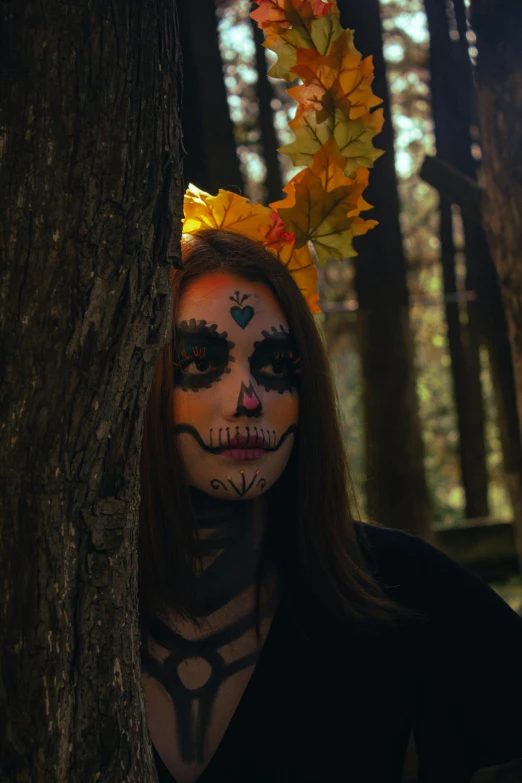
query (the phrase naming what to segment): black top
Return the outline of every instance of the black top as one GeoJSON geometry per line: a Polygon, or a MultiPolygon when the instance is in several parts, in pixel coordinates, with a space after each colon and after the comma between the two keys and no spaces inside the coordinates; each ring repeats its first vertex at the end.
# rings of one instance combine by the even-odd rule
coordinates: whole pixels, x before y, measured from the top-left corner
{"type": "MultiPolygon", "coordinates": [[[[477,769],[522,758],[522,618],[484,582],[419,537],[395,530],[364,525],[371,551],[361,542],[370,566],[386,593],[397,601],[427,614],[427,619],[402,621],[398,628],[371,632],[349,622],[345,627],[328,616],[313,597],[282,597],[255,670],[217,751],[197,783],[400,783],[409,736],[412,726],[419,759],[418,783],[466,783],[477,769]],[[289,609],[292,605],[300,622],[296,623],[289,609]]],[[[155,752],[160,783],[176,782],[155,752]]],[[[356,522],[358,538],[362,523],[356,522]]]]}

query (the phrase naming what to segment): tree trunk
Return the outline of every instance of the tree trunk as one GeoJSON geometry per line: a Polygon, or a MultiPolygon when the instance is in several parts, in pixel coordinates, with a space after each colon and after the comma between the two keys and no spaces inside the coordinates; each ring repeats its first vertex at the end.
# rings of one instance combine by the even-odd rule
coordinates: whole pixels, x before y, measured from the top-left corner
{"type": "Polygon", "coordinates": [[[376,208],[370,215],[379,221],[379,226],[358,241],[356,246],[360,256],[355,261],[356,274],[355,281],[359,304],[358,319],[363,384],[368,510],[371,516],[388,526],[414,532],[433,542],[432,513],[424,470],[424,452],[419,415],[414,358],[414,346],[410,323],[406,268],[399,219],[399,205],[394,156],[394,141],[383,51],[379,0],[367,0],[363,3],[354,4],[345,0],[339,0],[342,25],[356,30],[355,45],[364,55],[373,54],[375,66],[374,92],[383,99],[386,121],[383,132],[377,139],[377,145],[387,151],[371,171],[370,186],[365,196],[376,208]]]}
{"type": "Polygon", "coordinates": [[[156,358],[170,336],[171,311],[169,246],[178,254],[182,194],[179,164],[178,89],[178,38],[175,3],[156,0],[92,0],[87,4],[71,4],[50,0],[25,0],[10,4],[0,32],[0,246],[2,269],[0,316],[2,446],[0,450],[0,778],[1,782],[140,783],[156,780],[141,688],[137,602],[138,469],[143,415],[156,358]]]}
{"type": "MultiPolygon", "coordinates": [[[[514,524],[518,532],[515,537],[522,539],[522,442],[520,424],[517,411],[513,364],[499,280],[488,246],[483,224],[464,217],[464,227],[469,271],[473,276],[473,284],[479,296],[480,318],[483,328],[483,341],[487,345],[489,362],[497,409],[503,461],[503,473],[513,509],[514,524]]],[[[468,51],[466,9],[463,0],[455,0],[454,7],[459,39],[454,44],[455,53],[459,60],[460,86],[459,106],[467,121],[468,127],[478,125],[476,91],[473,79],[473,73],[468,51]]],[[[478,165],[470,151],[472,139],[469,132],[465,153],[461,157],[461,168],[469,176],[476,178],[478,165]]],[[[519,547],[518,555],[519,569],[522,574],[522,552],[519,547]]]]}
{"type": "MultiPolygon", "coordinates": [[[[522,166],[522,57],[519,34],[522,29],[522,5],[511,0],[472,0],[472,24],[477,36],[478,57],[476,72],[476,81],[478,92],[478,111],[481,129],[485,197],[483,215],[490,249],[499,278],[511,343],[517,400],[518,418],[522,422],[522,166]]],[[[516,525],[516,540],[518,559],[522,564],[522,527],[516,525]]]]}
{"type": "MultiPolygon", "coordinates": [[[[459,430],[461,472],[466,500],[466,515],[468,519],[489,516],[488,491],[489,478],[486,464],[485,421],[480,372],[479,341],[475,302],[467,303],[468,324],[461,324],[459,303],[446,301],[445,305],[452,374],[459,430]]],[[[450,37],[448,10],[445,0],[424,0],[430,35],[430,62],[431,94],[437,154],[440,159],[456,166],[463,166],[466,174],[476,176],[471,153],[471,93],[461,95],[459,79],[455,76],[467,77],[455,55],[455,44],[450,37]]],[[[456,294],[454,231],[453,218],[449,202],[441,196],[441,254],[445,294],[456,294]]],[[[466,244],[467,290],[473,273],[470,267],[470,248],[466,244]]]]}
{"type": "Polygon", "coordinates": [[[275,95],[267,75],[266,50],[263,46],[265,36],[263,31],[254,20],[251,20],[256,51],[256,68],[258,75],[258,80],[256,85],[259,110],[259,125],[261,133],[261,144],[267,173],[265,183],[267,194],[267,203],[279,200],[282,195],[283,183],[279,161],[278,144],[277,136],[274,124],[274,114],[271,103],[275,95]]]}
{"type": "Polygon", "coordinates": [[[190,182],[206,191],[216,195],[220,188],[243,192],[244,184],[237,153],[233,122],[230,116],[219,43],[215,0],[183,0],[178,5],[183,66],[183,146],[186,153],[183,165],[185,186],[190,182]]]}

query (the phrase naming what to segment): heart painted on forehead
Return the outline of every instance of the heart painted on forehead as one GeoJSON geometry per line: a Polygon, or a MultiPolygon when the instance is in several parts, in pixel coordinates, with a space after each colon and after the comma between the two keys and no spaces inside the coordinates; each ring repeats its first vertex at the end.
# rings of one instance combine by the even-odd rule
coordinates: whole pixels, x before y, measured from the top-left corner
{"type": "Polygon", "coordinates": [[[233,318],[238,325],[243,329],[244,329],[254,316],[254,308],[248,305],[243,308],[235,306],[230,309],[230,313],[233,318]]]}

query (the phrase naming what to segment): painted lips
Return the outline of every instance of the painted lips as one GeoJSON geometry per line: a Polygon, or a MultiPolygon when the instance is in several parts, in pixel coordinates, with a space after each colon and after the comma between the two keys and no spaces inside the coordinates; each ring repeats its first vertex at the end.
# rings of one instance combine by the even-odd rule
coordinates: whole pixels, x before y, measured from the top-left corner
{"type": "Polygon", "coordinates": [[[249,461],[261,459],[266,453],[264,449],[242,449],[238,448],[236,449],[227,449],[220,451],[220,455],[232,460],[241,461],[249,461]]]}
{"type": "Polygon", "coordinates": [[[255,438],[253,439],[250,436],[238,435],[231,438],[228,443],[229,447],[220,451],[220,455],[232,460],[241,461],[251,461],[261,459],[265,453],[265,444],[263,440],[258,444],[255,438]],[[254,440],[254,447],[249,445],[252,440],[254,440]]]}

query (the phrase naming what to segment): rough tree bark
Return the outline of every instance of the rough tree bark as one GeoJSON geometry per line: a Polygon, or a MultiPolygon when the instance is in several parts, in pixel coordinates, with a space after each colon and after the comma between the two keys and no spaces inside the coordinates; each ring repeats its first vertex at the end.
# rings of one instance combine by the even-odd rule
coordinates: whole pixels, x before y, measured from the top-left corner
{"type": "Polygon", "coordinates": [[[182,198],[178,146],[178,39],[175,3],[170,0],[91,0],[87,4],[42,0],[23,0],[5,5],[0,30],[0,243],[2,274],[0,286],[0,397],[2,432],[0,463],[0,782],[139,783],[156,780],[141,688],[137,610],[138,467],[143,414],[156,358],[169,337],[171,314],[169,272],[178,250],[182,198]]]}
{"type": "Polygon", "coordinates": [[[373,54],[375,66],[374,93],[383,99],[386,121],[383,133],[376,138],[377,146],[386,149],[386,155],[379,159],[371,173],[370,185],[364,197],[376,208],[370,215],[379,221],[379,226],[357,241],[356,248],[360,255],[355,261],[356,274],[355,281],[359,306],[357,313],[364,395],[365,449],[368,513],[387,526],[412,531],[433,542],[432,513],[424,469],[424,453],[417,396],[413,338],[410,323],[406,269],[399,218],[399,201],[394,160],[394,140],[383,50],[379,0],[368,0],[356,4],[343,0],[338,0],[342,25],[356,30],[355,45],[364,55],[373,54]]]}
{"type": "MultiPolygon", "coordinates": [[[[522,20],[522,4],[506,0],[472,0],[472,25],[477,37],[478,58],[475,76],[478,92],[478,109],[481,131],[482,157],[485,192],[483,216],[490,249],[499,278],[511,345],[517,400],[518,420],[522,423],[522,122],[522,53],[521,42],[522,20]]],[[[516,543],[519,562],[522,562],[522,536],[518,525],[516,531],[516,543]]]]}

